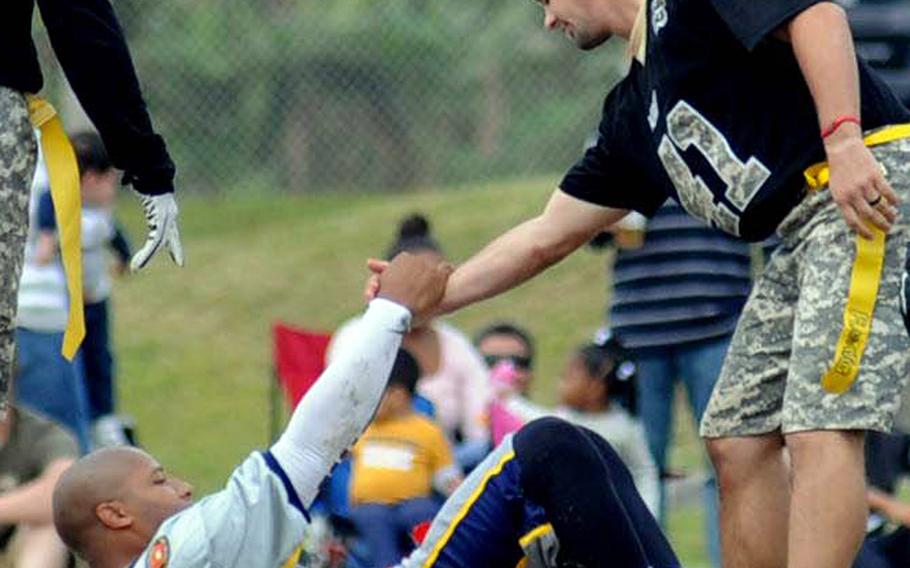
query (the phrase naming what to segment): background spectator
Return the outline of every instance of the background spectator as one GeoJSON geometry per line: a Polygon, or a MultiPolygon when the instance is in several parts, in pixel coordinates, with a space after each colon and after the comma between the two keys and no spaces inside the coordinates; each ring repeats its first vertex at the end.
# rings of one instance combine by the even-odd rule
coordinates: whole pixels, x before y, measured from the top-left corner
{"type": "Polygon", "coordinates": [[[503,361],[510,362],[514,366],[513,381],[514,396],[520,396],[526,399],[530,397],[530,388],[533,381],[535,349],[532,337],[528,331],[514,324],[506,322],[498,322],[490,325],[476,334],[474,344],[490,370],[503,361]]]}
{"type": "Polygon", "coordinates": [[[19,373],[17,397],[20,405],[37,412],[68,428],[76,437],[83,453],[90,449],[88,410],[80,352],[70,363],[60,353],[68,314],[68,298],[65,279],[56,243],[53,205],[41,155],[32,190],[29,225],[22,275],[18,293],[18,312],[16,318],[16,344],[19,373]]]}
{"type": "Polygon", "coordinates": [[[114,362],[110,346],[109,300],[112,288],[110,251],[115,252],[115,270],[122,275],[131,255],[130,246],[114,216],[119,177],[110,160],[100,137],[93,132],[80,132],[71,137],[79,166],[81,179],[82,213],[83,285],[86,333],[82,346],[82,359],[88,399],[89,417],[92,423],[94,442],[98,445],[127,444],[122,425],[114,414],[116,401],[114,381],[114,362]]]}
{"type": "MultiPolygon", "coordinates": [[[[416,359],[422,372],[416,392],[433,403],[436,420],[454,445],[456,461],[466,469],[478,464],[490,449],[489,433],[486,413],[491,391],[487,369],[481,357],[464,334],[449,324],[435,319],[411,330],[404,338],[403,345],[416,359]]],[[[405,218],[400,225],[398,235],[387,252],[386,258],[391,259],[402,252],[428,256],[437,261],[444,258],[441,248],[431,235],[429,222],[418,213],[405,218]]],[[[335,334],[327,356],[330,361],[350,342],[354,319],[341,326],[335,334]]]]}
{"type": "Polygon", "coordinates": [[[384,567],[393,565],[412,549],[408,536],[415,525],[433,518],[441,503],[434,495],[435,491],[447,497],[461,481],[460,471],[454,464],[450,447],[441,429],[431,420],[413,409],[413,397],[420,374],[417,362],[407,351],[399,350],[385,393],[372,423],[352,450],[351,501],[350,515],[371,552],[370,566],[384,567]]]}
{"type": "Polygon", "coordinates": [[[897,525],[896,529],[890,532],[880,530],[866,539],[854,563],[854,568],[903,568],[910,565],[910,506],[887,493],[871,487],[868,492],[868,503],[871,510],[880,517],[897,525]]]}
{"type": "MultiPolygon", "coordinates": [[[[637,489],[648,508],[656,517],[660,507],[659,475],[649,451],[642,426],[634,415],[636,370],[625,349],[613,338],[602,344],[584,345],[571,354],[564,367],[559,384],[560,407],[549,409],[506,394],[502,400],[503,408],[524,423],[546,415],[555,415],[596,432],[612,445],[632,474],[637,489]]],[[[498,368],[493,370],[494,376],[500,372],[498,368]]]]}
{"type": "Polygon", "coordinates": [[[12,404],[5,418],[0,418],[0,566],[10,565],[14,568],[61,568],[67,564],[67,549],[57,535],[53,525],[51,497],[57,479],[79,454],[76,440],[59,426],[20,407],[15,404],[15,385],[11,385],[10,400],[12,404]]]}
{"type": "Polygon", "coordinates": [[[910,505],[901,502],[896,496],[901,483],[910,472],[910,436],[897,429],[892,433],[868,432],[866,438],[866,471],[868,490],[868,501],[870,512],[867,524],[867,537],[855,563],[855,568],[896,568],[910,565],[910,505]],[[896,525],[896,529],[889,532],[889,524],[896,525]]]}

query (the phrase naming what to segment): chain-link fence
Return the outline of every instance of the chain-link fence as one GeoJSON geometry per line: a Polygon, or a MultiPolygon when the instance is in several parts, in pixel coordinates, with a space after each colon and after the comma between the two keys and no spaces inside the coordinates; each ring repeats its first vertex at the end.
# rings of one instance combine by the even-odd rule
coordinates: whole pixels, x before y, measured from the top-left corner
{"type": "MultiPolygon", "coordinates": [[[[564,38],[541,29],[542,11],[528,0],[435,0],[258,0],[252,3],[221,0],[115,0],[114,4],[127,35],[156,127],[165,136],[177,165],[181,190],[277,189],[287,191],[429,187],[562,171],[577,157],[584,140],[596,126],[603,95],[621,72],[622,58],[618,47],[588,55],[578,52],[564,38]]],[[[65,91],[45,40],[39,37],[50,99],[64,99],[65,91]]],[[[63,116],[75,124],[71,111],[63,116]]],[[[36,36],[44,32],[36,23],[36,36]]]]}

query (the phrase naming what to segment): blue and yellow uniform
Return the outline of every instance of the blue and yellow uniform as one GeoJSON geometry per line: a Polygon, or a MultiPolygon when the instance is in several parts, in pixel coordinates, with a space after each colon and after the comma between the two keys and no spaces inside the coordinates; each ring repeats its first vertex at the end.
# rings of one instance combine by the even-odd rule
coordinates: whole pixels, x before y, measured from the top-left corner
{"type": "Polygon", "coordinates": [[[495,567],[554,568],[561,566],[644,568],[674,568],[681,565],[635,489],[630,475],[608,443],[592,432],[555,418],[545,418],[528,424],[513,436],[508,436],[475,470],[448,500],[434,520],[421,546],[400,564],[399,568],[436,567],[495,567]]]}

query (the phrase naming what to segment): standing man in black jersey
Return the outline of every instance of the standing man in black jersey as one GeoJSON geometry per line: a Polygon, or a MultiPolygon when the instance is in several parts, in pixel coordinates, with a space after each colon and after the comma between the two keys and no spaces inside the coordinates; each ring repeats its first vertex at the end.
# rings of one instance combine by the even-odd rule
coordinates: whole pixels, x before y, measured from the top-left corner
{"type": "MultiPolygon", "coordinates": [[[[556,263],[633,209],[650,216],[668,196],[678,200],[691,214],[734,235],[756,242],[777,231],[782,241],[747,304],[701,427],[719,476],[724,567],[731,568],[849,568],[863,537],[866,510],[863,471],[863,431],[890,429],[902,385],[910,374],[910,348],[899,310],[900,280],[910,228],[910,114],[864,63],[856,58],[845,13],[834,3],[809,0],[541,0],[547,29],[560,30],[581,49],[594,49],[613,34],[629,39],[633,59],[628,75],[605,100],[598,141],[566,175],[541,214],[504,234],[451,275],[441,311],[451,311],[510,289],[556,263]]],[[[371,270],[381,273],[384,264],[370,261],[371,270]]],[[[368,295],[378,288],[374,277],[368,286],[368,295]]]]}
{"type": "MultiPolygon", "coordinates": [[[[55,52],[78,99],[101,135],[115,166],[124,171],[124,183],[131,183],[141,197],[149,226],[149,234],[145,244],[130,263],[133,271],[143,267],[163,244],[178,264],[184,263],[179,239],[173,181],[175,169],[161,137],[154,132],[120,26],[108,0],[36,0],[55,52]]],[[[31,29],[35,0],[4,0],[0,8],[0,415],[4,409],[6,386],[12,371],[14,320],[28,219],[29,193],[38,150],[34,126],[48,119],[48,107],[39,105],[32,97],[42,88],[42,78],[31,34],[31,29]]],[[[51,171],[51,183],[55,185],[55,173],[51,171]]],[[[78,175],[75,188],[78,193],[78,175]]]]}

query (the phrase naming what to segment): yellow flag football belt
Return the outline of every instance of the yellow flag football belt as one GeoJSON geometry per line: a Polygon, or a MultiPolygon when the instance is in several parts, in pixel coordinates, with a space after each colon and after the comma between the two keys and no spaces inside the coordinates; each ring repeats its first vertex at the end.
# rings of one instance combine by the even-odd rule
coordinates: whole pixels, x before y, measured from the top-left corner
{"type": "MultiPolygon", "coordinates": [[[[822,378],[822,386],[828,393],[841,394],[849,390],[858,375],[862,356],[866,348],[872,325],[872,320],[884,262],[886,237],[883,231],[871,226],[875,236],[870,240],[856,236],[856,256],[853,264],[847,302],[844,312],[843,326],[837,345],[833,363],[822,378]]],[[[864,142],[870,147],[910,137],[910,124],[903,124],[882,129],[865,137],[864,142]]],[[[829,165],[824,162],[809,167],[804,173],[808,185],[811,190],[820,190],[827,187],[830,177],[829,165]]]]}
{"type": "Polygon", "coordinates": [[[69,314],[61,351],[65,358],[72,360],[85,335],[82,280],[81,247],[81,212],[80,179],[75,153],[54,107],[37,96],[28,95],[28,104],[31,122],[41,133],[41,145],[49,180],[60,243],[61,254],[65,271],[69,296],[69,314]]]}

